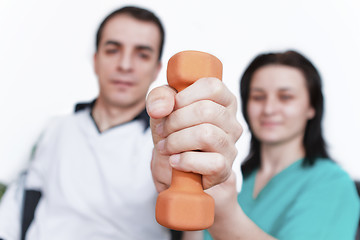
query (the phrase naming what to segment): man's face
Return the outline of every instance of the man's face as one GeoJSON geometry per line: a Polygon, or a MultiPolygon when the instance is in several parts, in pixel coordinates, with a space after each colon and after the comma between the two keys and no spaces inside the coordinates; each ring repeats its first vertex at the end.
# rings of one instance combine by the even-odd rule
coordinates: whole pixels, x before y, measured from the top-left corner
{"type": "Polygon", "coordinates": [[[160,32],[157,26],[151,22],[140,21],[128,15],[125,14],[114,17],[108,21],[103,29],[102,36],[96,53],[94,57],[94,64],[95,72],[98,78],[100,91],[98,98],[108,105],[123,108],[129,108],[140,105],[145,105],[145,98],[150,85],[156,78],[159,72],[161,65],[158,59],[160,44],[160,32]]]}

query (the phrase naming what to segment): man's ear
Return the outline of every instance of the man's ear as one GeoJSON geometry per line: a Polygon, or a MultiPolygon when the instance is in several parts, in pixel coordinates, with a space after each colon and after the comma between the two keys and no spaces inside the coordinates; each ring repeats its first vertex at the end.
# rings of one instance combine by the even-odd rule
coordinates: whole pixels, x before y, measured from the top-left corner
{"type": "Polygon", "coordinates": [[[93,56],[93,66],[95,74],[98,75],[98,66],[97,59],[98,55],[97,57],[97,52],[95,52],[93,56]]]}
{"type": "Polygon", "coordinates": [[[162,67],[162,65],[161,61],[158,61],[155,72],[154,73],[153,79],[152,82],[154,82],[157,78],[159,74],[162,67]]]}

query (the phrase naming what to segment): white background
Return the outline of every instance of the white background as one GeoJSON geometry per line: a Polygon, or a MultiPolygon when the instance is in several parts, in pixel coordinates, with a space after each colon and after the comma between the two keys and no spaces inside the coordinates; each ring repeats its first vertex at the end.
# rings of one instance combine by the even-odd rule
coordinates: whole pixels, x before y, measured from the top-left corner
{"type": "MultiPolygon", "coordinates": [[[[175,1],[165,0],[107,1],[93,0],[65,0],[59,1],[37,0],[0,0],[0,182],[9,183],[25,167],[32,145],[48,121],[54,116],[71,113],[76,102],[92,100],[97,94],[98,88],[92,65],[96,29],[103,18],[116,8],[129,4],[133,4],[153,10],[163,21],[166,32],[166,40],[163,59],[163,67],[155,86],[164,84],[166,80],[165,70],[168,59],[179,50],[199,50],[215,54],[224,64],[223,81],[238,97],[239,79],[244,69],[251,59],[260,52],[295,49],[301,52],[313,61],[322,75],[326,100],[324,130],[331,154],[350,174],[353,178],[360,179],[359,139],[360,127],[360,0],[307,0],[303,1],[273,0],[230,1],[190,0],[175,1]]],[[[234,167],[237,168],[247,152],[249,136],[244,124],[245,131],[238,143],[240,153],[234,167]]],[[[239,119],[244,125],[240,112],[239,119]]]]}

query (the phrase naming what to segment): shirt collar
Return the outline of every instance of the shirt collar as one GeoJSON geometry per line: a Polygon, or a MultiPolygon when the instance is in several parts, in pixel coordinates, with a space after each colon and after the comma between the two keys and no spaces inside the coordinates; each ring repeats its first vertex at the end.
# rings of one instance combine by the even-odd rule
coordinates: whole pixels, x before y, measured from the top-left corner
{"type": "MultiPolygon", "coordinates": [[[[144,126],[144,131],[145,131],[149,128],[150,124],[150,118],[148,114],[147,113],[146,109],[143,109],[135,118],[130,121],[140,120],[143,122],[144,126]]],[[[94,101],[88,102],[81,102],[76,104],[75,107],[74,111],[75,113],[86,109],[90,109],[90,114],[92,118],[92,114],[91,113],[96,101],[96,99],[92,100],[94,101]]]]}

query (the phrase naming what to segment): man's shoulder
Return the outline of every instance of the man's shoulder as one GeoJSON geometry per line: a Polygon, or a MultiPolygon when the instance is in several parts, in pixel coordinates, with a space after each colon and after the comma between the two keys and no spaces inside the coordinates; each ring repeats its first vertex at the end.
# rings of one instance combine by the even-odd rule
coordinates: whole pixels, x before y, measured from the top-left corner
{"type": "Polygon", "coordinates": [[[85,114],[85,111],[82,111],[74,113],[65,115],[60,115],[52,117],[48,122],[46,129],[50,129],[57,128],[66,124],[73,122],[85,114]]]}
{"type": "Polygon", "coordinates": [[[42,135],[52,135],[56,133],[57,132],[64,131],[64,129],[73,126],[77,126],[79,122],[84,121],[86,121],[89,111],[85,109],[74,113],[63,115],[54,116],[46,123],[42,133],[42,135]]]}

